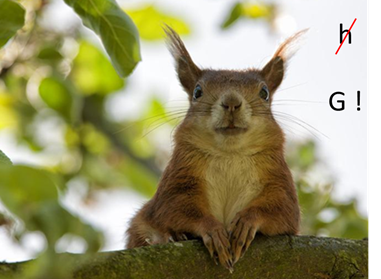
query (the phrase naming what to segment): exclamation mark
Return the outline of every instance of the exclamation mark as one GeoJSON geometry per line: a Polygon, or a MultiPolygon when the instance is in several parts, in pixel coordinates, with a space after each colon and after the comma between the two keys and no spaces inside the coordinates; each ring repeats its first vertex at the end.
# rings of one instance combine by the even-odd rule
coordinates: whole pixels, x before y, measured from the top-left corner
{"type": "Polygon", "coordinates": [[[358,108],[357,106],[357,111],[360,111],[360,91],[357,91],[357,102],[358,108]]]}

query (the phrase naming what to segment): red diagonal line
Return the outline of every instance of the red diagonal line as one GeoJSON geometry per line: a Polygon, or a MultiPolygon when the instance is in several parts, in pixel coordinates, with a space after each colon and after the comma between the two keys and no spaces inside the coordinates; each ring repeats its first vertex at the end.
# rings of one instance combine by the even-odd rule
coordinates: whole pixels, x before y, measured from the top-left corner
{"type": "Polygon", "coordinates": [[[353,22],[348,31],[339,47],[336,52],[335,55],[337,55],[337,54],[345,41],[353,26],[357,19],[356,17],[353,22]]]}

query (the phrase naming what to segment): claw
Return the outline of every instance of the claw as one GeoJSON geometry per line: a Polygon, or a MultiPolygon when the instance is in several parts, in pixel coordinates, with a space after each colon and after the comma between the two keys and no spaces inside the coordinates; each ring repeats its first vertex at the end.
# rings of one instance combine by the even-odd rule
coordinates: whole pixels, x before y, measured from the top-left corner
{"type": "Polygon", "coordinates": [[[233,231],[231,230],[228,231],[229,239],[231,239],[233,231]]]}
{"type": "Polygon", "coordinates": [[[214,254],[213,257],[215,264],[218,265],[218,256],[214,254]]]}
{"type": "Polygon", "coordinates": [[[169,241],[173,243],[174,242],[176,241],[174,239],[171,235],[168,239],[169,241]]]}
{"type": "Polygon", "coordinates": [[[243,246],[241,253],[241,258],[244,256],[247,250],[247,246],[245,246],[247,245],[243,246]]]}
{"type": "Polygon", "coordinates": [[[233,268],[233,263],[232,259],[229,259],[228,263],[229,269],[229,270],[233,268]]]}
{"type": "Polygon", "coordinates": [[[214,259],[214,255],[213,251],[209,251],[211,258],[214,259]]]}
{"type": "Polygon", "coordinates": [[[230,244],[225,229],[221,226],[220,228],[216,228],[207,233],[202,236],[204,243],[216,265],[220,264],[227,269],[231,269],[232,267],[230,248],[230,244]]]}

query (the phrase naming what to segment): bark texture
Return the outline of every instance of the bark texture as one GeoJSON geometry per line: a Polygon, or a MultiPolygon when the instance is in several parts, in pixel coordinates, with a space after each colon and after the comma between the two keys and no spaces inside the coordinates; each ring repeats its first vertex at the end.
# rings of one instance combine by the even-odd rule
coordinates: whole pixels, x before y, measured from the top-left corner
{"type": "MultiPolygon", "coordinates": [[[[245,255],[235,266],[232,274],[221,266],[216,265],[201,242],[197,240],[145,247],[129,250],[101,253],[89,258],[82,255],[64,254],[65,262],[70,261],[73,268],[69,277],[76,279],[113,279],[142,278],[147,279],[178,278],[274,278],[307,279],[311,278],[322,279],[368,278],[368,240],[355,240],[306,236],[279,236],[273,237],[257,236],[245,255]]],[[[0,278],[20,278],[16,275],[34,261],[17,263],[0,263],[0,278]]]]}

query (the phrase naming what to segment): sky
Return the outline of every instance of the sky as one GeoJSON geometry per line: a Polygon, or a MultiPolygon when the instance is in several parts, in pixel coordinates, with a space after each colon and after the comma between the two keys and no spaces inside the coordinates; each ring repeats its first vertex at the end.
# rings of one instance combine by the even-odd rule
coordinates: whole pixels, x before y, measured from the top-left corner
{"type": "MultiPolygon", "coordinates": [[[[283,121],[288,140],[302,140],[313,137],[317,142],[318,154],[323,166],[332,171],[332,174],[322,174],[312,178],[318,183],[324,183],[332,175],[336,182],[334,190],[335,197],[339,199],[358,198],[360,211],[367,215],[367,44],[367,15],[366,1],[346,0],[287,0],[279,1],[281,8],[281,19],[277,22],[278,32],[274,34],[270,33],[266,24],[259,22],[239,22],[226,31],[221,31],[219,26],[235,1],[200,0],[184,1],[169,0],[151,1],[127,1],[117,1],[125,7],[137,7],[142,3],[154,3],[167,13],[176,15],[188,22],[192,28],[192,35],[183,39],[195,62],[204,67],[239,69],[250,67],[263,67],[283,39],[297,31],[309,28],[305,41],[289,64],[286,78],[275,96],[275,100],[288,100],[273,109],[296,116],[309,131],[296,124],[283,121]],[[345,42],[337,55],[335,53],[340,44],[339,30],[341,22],[347,30],[356,17],[357,20],[352,29],[352,44],[345,42]],[[336,96],[334,100],[345,100],[345,111],[335,111],[328,105],[331,94],[338,91],[343,92],[346,96],[336,96]],[[360,111],[357,110],[357,91],[360,91],[360,111]]],[[[170,108],[176,103],[183,104],[186,97],[176,78],[172,59],[163,42],[155,43],[142,42],[141,47],[143,60],[128,80],[128,92],[119,92],[108,103],[108,110],[115,119],[135,118],[154,93],[170,108]]],[[[89,210],[80,203],[80,191],[73,185],[63,202],[67,207],[106,233],[107,241],[105,250],[122,249],[127,221],[143,203],[145,199],[133,192],[117,190],[100,192],[97,196],[99,207],[89,210]]],[[[28,234],[23,241],[23,246],[19,247],[12,243],[0,227],[0,260],[14,261],[27,259],[42,249],[44,240],[40,234],[28,234]]],[[[70,9],[58,1],[45,21],[53,27],[62,28],[62,22],[69,22],[77,20],[70,9]]],[[[15,146],[10,136],[0,133],[0,144],[15,163],[26,163],[26,151],[15,146]]],[[[68,251],[80,252],[85,248],[78,239],[68,251]]],[[[164,143],[170,148],[170,131],[163,130],[164,143]]],[[[28,156],[28,163],[39,164],[39,159],[28,156]]]]}

